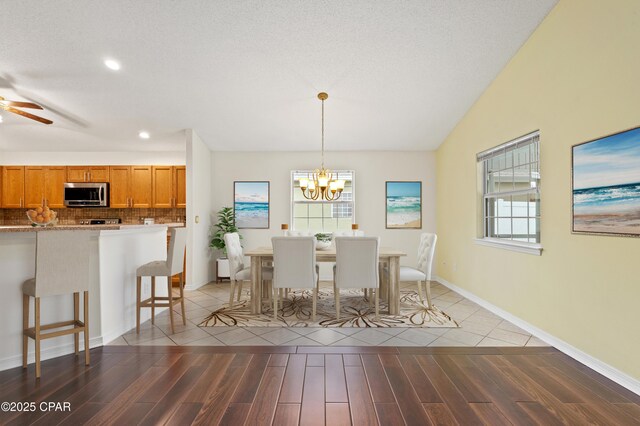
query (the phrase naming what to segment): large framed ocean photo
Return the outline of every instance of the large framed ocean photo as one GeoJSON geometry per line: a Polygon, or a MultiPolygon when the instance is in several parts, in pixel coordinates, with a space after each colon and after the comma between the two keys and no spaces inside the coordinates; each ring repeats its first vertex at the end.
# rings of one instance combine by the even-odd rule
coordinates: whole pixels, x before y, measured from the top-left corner
{"type": "Polygon", "coordinates": [[[386,229],[422,229],[422,181],[386,181],[386,216],[386,229]]]}
{"type": "Polygon", "coordinates": [[[269,181],[234,181],[234,204],[235,224],[240,229],[268,229],[270,217],[269,207],[270,195],[270,185],[269,181]]]}
{"type": "Polygon", "coordinates": [[[572,232],[577,233],[640,237],[640,127],[635,128],[572,146],[572,232]]]}

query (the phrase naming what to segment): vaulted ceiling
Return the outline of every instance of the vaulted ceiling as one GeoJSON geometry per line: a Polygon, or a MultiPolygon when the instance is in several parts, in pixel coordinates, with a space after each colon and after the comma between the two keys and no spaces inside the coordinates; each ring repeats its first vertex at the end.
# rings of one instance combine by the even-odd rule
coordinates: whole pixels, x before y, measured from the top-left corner
{"type": "Polygon", "coordinates": [[[326,105],[326,149],[330,150],[434,150],[546,16],[557,0],[436,0],[382,1],[308,0],[227,1],[23,0],[2,2],[0,17],[0,97],[38,102],[46,108],[42,115],[55,121],[50,127],[1,111],[0,150],[25,151],[74,151],[181,150],[184,145],[184,129],[192,127],[213,150],[319,150],[320,141],[320,101],[315,97],[320,90],[330,93],[326,105]],[[121,62],[121,70],[113,71],[103,65],[108,57],[121,62]],[[147,141],[137,137],[142,129],[152,134],[147,141]]]}

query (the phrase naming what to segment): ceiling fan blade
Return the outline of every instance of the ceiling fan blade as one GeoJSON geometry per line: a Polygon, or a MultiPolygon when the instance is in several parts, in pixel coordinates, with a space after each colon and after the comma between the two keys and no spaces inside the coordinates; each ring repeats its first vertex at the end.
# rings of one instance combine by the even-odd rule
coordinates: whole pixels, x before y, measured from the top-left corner
{"type": "Polygon", "coordinates": [[[11,112],[22,116],[39,122],[45,124],[50,124],[54,123],[52,121],[32,114],[7,106],[0,104],[0,108],[1,108],[9,112],[11,112]]]}
{"type": "Polygon", "coordinates": [[[42,110],[43,109],[41,106],[34,103],[28,102],[15,101],[11,101],[3,99],[0,99],[0,102],[8,106],[24,108],[29,108],[42,110]]]}

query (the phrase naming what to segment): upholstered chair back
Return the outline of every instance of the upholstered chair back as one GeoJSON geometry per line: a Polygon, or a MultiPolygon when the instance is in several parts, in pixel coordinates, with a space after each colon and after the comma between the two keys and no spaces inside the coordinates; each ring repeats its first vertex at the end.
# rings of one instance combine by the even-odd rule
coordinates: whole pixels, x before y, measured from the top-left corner
{"type": "Polygon", "coordinates": [[[378,288],[379,284],[379,237],[335,237],[336,253],[336,261],[335,280],[337,288],[378,288]]]}
{"type": "Polygon", "coordinates": [[[421,234],[417,257],[418,257],[417,268],[425,274],[427,280],[431,280],[432,265],[437,239],[437,235],[432,233],[423,233],[421,234]]]}
{"type": "Polygon", "coordinates": [[[235,278],[236,273],[244,269],[244,256],[243,251],[238,233],[226,233],[223,237],[225,242],[225,246],[227,251],[227,256],[229,260],[230,272],[230,279],[235,281],[236,277],[235,278]]]}
{"type": "Polygon", "coordinates": [[[173,227],[170,231],[170,242],[167,257],[167,265],[171,275],[172,276],[183,272],[184,266],[184,255],[186,246],[187,232],[187,227],[177,228],[173,227]]]}
{"type": "Polygon", "coordinates": [[[36,241],[35,297],[40,297],[67,294],[89,290],[90,272],[90,232],[84,231],[69,231],[43,230],[37,232],[36,241]]]}
{"type": "Polygon", "coordinates": [[[312,236],[304,237],[273,237],[272,242],[273,246],[274,268],[273,286],[276,288],[315,288],[317,280],[316,269],[316,239],[312,236]]]}

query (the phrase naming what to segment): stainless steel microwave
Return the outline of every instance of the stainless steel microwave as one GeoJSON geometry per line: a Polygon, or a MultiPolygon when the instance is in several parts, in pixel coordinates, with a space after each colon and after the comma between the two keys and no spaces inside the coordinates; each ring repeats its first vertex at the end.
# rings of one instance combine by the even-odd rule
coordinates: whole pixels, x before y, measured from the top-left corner
{"type": "Polygon", "coordinates": [[[64,205],[70,207],[109,207],[109,183],[64,183],[64,205]]]}

